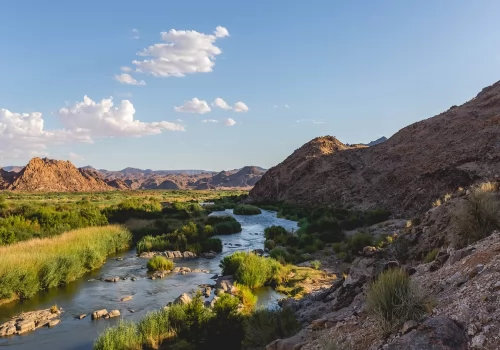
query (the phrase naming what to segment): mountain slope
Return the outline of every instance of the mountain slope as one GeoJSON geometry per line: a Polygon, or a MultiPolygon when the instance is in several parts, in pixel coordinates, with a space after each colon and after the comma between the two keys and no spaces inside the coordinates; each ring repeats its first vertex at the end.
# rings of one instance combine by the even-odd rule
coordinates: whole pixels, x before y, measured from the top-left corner
{"type": "Polygon", "coordinates": [[[78,169],[69,161],[61,161],[44,158],[33,158],[12,180],[12,181],[6,188],[10,190],[29,191],[60,192],[73,191],[101,191],[112,190],[113,188],[107,185],[97,172],[87,169],[78,169]]]}
{"type": "Polygon", "coordinates": [[[447,192],[478,181],[499,178],[500,172],[500,81],[482,90],[476,97],[459,107],[454,106],[447,111],[436,116],[407,126],[386,141],[374,147],[359,148],[344,145],[333,137],[325,137],[314,139],[297,150],[283,162],[268,171],[250,192],[250,198],[255,201],[268,200],[281,200],[306,203],[325,203],[339,205],[353,205],[360,208],[384,207],[399,215],[412,215],[424,211],[439,196],[447,192]]]}

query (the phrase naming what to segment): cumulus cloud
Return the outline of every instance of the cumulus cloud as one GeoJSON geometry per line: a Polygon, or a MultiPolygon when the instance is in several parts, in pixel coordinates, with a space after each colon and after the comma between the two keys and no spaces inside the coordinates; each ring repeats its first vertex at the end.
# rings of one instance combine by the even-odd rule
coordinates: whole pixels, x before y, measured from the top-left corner
{"type": "Polygon", "coordinates": [[[236,123],[236,121],[231,118],[229,118],[225,121],[225,125],[228,126],[234,126],[236,123]]]}
{"type": "Polygon", "coordinates": [[[220,108],[226,110],[232,110],[236,112],[246,112],[249,110],[248,106],[244,103],[240,101],[235,103],[232,107],[226,101],[221,98],[217,98],[212,102],[212,106],[220,108]]]}
{"type": "Polygon", "coordinates": [[[234,105],[233,110],[236,112],[247,112],[249,109],[247,105],[245,103],[241,102],[236,102],[234,105]]]}
{"type": "Polygon", "coordinates": [[[132,33],[132,37],[130,38],[134,39],[138,39],[140,38],[139,34],[139,30],[135,28],[134,27],[131,31],[132,33]]]}
{"type": "Polygon", "coordinates": [[[217,98],[212,102],[212,106],[220,108],[225,110],[229,110],[233,108],[232,107],[228,105],[226,101],[225,101],[221,98],[217,98]]]}
{"type": "Polygon", "coordinates": [[[95,102],[86,95],[82,102],[78,102],[69,108],[64,108],[60,109],[58,114],[61,121],[68,130],[84,132],[91,136],[102,137],[117,137],[126,136],[137,137],[149,135],[159,134],[166,130],[175,131],[181,131],[185,129],[182,125],[165,121],[145,123],[134,119],[135,109],[132,103],[128,100],[122,100],[115,108],[112,98],[104,99],[99,102],[95,102]]]}
{"type": "MultiPolygon", "coordinates": [[[[138,81],[129,74],[127,73],[121,73],[123,74],[115,75],[115,79],[121,83],[123,84],[132,85],[137,85],[142,86],[146,85],[145,81],[143,80],[138,81]]],[[[122,69],[125,68],[127,67],[122,67],[122,69]]]]}
{"type": "Polygon", "coordinates": [[[204,123],[219,123],[219,121],[214,119],[205,119],[200,122],[204,123]]]}
{"type": "Polygon", "coordinates": [[[48,155],[46,150],[49,145],[65,143],[71,141],[90,142],[92,141],[90,137],[76,130],[73,132],[66,130],[44,130],[44,121],[42,117],[42,113],[37,112],[29,113],[18,113],[12,112],[6,109],[0,109],[0,145],[0,158],[16,158],[30,156],[44,156],[48,155]]]}
{"type": "Polygon", "coordinates": [[[225,27],[218,26],[212,34],[206,34],[191,30],[179,30],[171,29],[170,31],[161,33],[161,38],[163,42],[152,45],[146,48],[136,55],[146,57],[148,59],[140,60],[135,60],[132,62],[136,67],[135,71],[159,77],[182,77],[188,74],[212,72],[216,58],[222,51],[214,44],[218,39],[230,36],[228,31],[225,27]]]}
{"type": "Polygon", "coordinates": [[[207,113],[211,111],[211,109],[207,102],[203,100],[199,100],[198,98],[193,98],[193,99],[186,101],[185,101],[183,105],[174,107],[174,110],[178,112],[187,113],[203,114],[207,113]]]}

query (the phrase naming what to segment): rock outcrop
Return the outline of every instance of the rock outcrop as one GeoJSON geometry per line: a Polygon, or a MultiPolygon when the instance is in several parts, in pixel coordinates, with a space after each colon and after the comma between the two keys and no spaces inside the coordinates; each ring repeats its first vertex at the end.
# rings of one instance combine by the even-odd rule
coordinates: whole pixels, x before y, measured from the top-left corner
{"type": "MultiPolygon", "coordinates": [[[[83,191],[87,192],[96,191],[108,191],[114,189],[107,185],[97,172],[87,169],[78,169],[69,161],[61,161],[44,158],[33,158],[20,172],[10,177],[7,185],[4,184],[4,189],[19,191],[67,192],[78,192],[83,191]]],[[[5,176],[0,174],[1,177],[5,180],[5,176]]]]}
{"type": "Polygon", "coordinates": [[[53,327],[61,321],[58,318],[61,314],[60,310],[45,309],[45,310],[26,312],[14,317],[10,320],[0,325],[0,337],[8,336],[16,334],[20,335],[42,327],[53,327]]]}
{"type": "Polygon", "coordinates": [[[254,201],[277,200],[315,204],[351,205],[363,209],[381,207],[391,210],[395,215],[407,217],[425,212],[436,198],[444,193],[481,181],[500,178],[500,127],[500,81],[484,89],[474,98],[459,107],[454,106],[447,111],[436,116],[410,125],[402,129],[386,141],[374,147],[347,146],[331,136],[317,138],[304,145],[277,166],[267,171],[249,194],[254,201]]]}

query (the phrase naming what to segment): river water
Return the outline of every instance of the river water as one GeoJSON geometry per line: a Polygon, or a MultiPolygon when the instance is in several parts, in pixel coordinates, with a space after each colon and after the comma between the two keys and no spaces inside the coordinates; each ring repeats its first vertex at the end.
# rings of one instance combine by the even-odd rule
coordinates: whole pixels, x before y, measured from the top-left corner
{"type": "MultiPolygon", "coordinates": [[[[25,335],[0,338],[0,348],[29,350],[50,349],[90,350],[95,339],[106,327],[115,325],[120,319],[139,320],[149,311],[160,309],[183,293],[192,291],[202,284],[213,284],[212,276],[221,271],[219,264],[222,258],[236,251],[251,251],[255,249],[263,249],[265,228],[274,225],[279,225],[289,229],[297,229],[297,222],[276,218],[276,213],[265,211],[260,215],[248,216],[234,215],[230,209],[225,214],[233,215],[242,225],[242,233],[218,237],[223,241],[223,252],[213,259],[176,260],[176,266],[203,269],[207,269],[211,273],[172,274],[161,280],[147,280],[146,259],[137,258],[134,250],[120,253],[109,257],[106,263],[99,269],[66,286],[39,293],[36,297],[22,303],[16,302],[0,306],[0,324],[21,312],[44,309],[56,304],[64,310],[61,316],[61,323],[53,328],[42,328],[25,335]],[[122,316],[115,319],[91,321],[90,315],[93,311],[104,308],[108,311],[118,309],[122,316]],[[104,282],[96,280],[103,276],[115,276],[128,278],[115,283],[104,282]],[[127,302],[120,302],[120,297],[132,295],[133,299],[127,302]],[[76,320],[75,315],[90,314],[82,320],[76,320]],[[131,281],[130,277],[136,277],[137,281],[131,281]],[[124,260],[117,260],[118,256],[124,260]]],[[[258,305],[275,305],[281,296],[268,287],[257,291],[258,305]]]]}

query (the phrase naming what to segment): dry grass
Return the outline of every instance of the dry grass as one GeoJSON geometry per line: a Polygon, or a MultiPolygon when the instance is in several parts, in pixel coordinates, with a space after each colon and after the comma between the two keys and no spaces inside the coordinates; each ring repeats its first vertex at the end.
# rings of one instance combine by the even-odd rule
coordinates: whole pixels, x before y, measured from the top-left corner
{"type": "Polygon", "coordinates": [[[498,191],[499,186],[498,183],[494,182],[486,182],[478,185],[478,186],[476,189],[482,192],[494,192],[498,191]]]}

